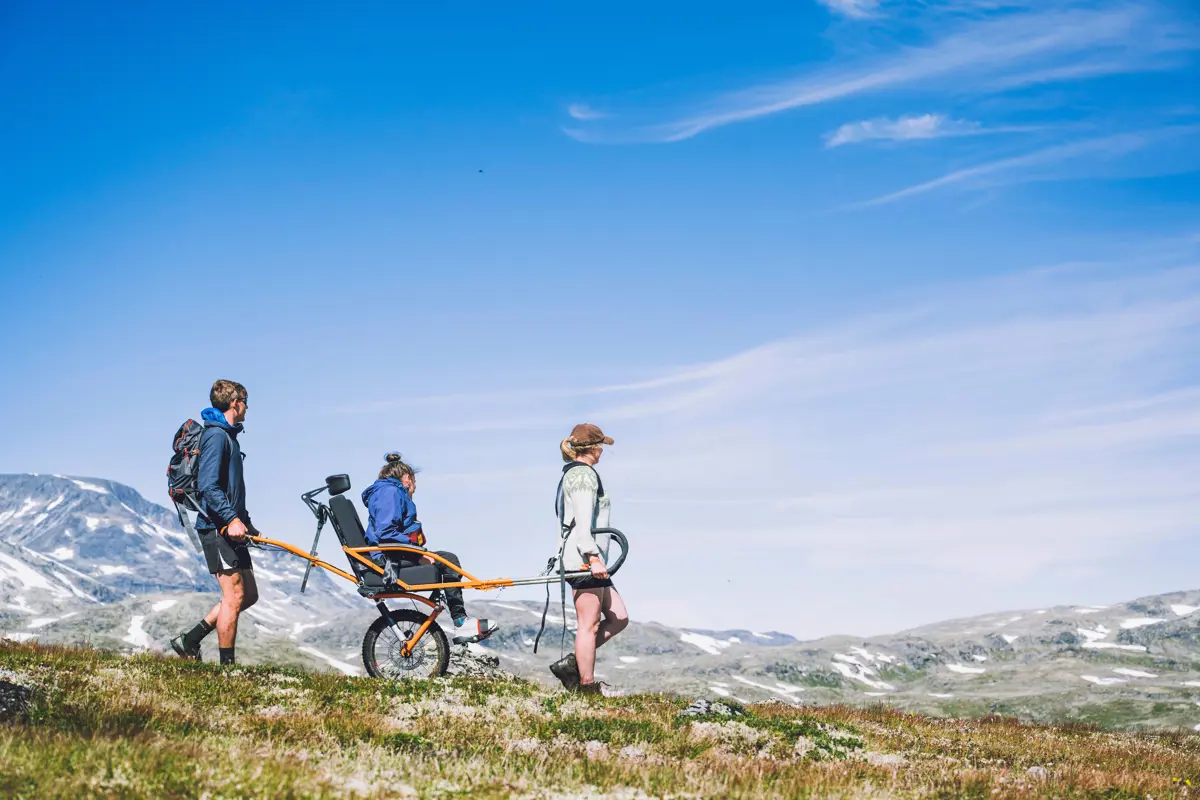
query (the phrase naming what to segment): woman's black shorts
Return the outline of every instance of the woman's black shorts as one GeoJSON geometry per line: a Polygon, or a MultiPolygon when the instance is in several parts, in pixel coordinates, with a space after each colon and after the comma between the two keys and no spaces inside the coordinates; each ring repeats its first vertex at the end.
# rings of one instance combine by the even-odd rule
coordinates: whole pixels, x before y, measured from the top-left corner
{"type": "Polygon", "coordinates": [[[600,579],[590,575],[571,578],[567,578],[567,583],[577,590],[607,588],[614,587],[611,578],[600,579]]]}

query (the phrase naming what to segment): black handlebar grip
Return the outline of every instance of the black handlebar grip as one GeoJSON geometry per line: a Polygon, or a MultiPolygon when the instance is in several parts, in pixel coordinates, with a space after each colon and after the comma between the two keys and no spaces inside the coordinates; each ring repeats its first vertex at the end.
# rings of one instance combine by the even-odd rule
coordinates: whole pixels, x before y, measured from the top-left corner
{"type": "Polygon", "coordinates": [[[621,553],[618,559],[611,565],[607,567],[607,571],[610,576],[616,573],[623,564],[628,554],[628,541],[625,535],[617,529],[613,528],[594,528],[591,533],[595,534],[600,533],[607,534],[612,538],[618,540],[621,546],[621,553]]]}

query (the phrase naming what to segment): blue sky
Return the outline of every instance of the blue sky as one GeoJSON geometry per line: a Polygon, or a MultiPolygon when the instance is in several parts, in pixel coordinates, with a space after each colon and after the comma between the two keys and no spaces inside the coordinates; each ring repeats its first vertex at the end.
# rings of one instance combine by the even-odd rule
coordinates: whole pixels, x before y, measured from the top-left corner
{"type": "Polygon", "coordinates": [[[312,536],[297,494],[344,470],[364,488],[387,449],[399,448],[424,470],[417,499],[432,540],[484,575],[534,573],[552,549],[558,441],[576,421],[594,421],[618,440],[602,464],[618,524],[637,548],[620,584],[635,617],[697,627],[762,625],[805,635],[883,632],[951,616],[1063,602],[1103,602],[1193,586],[1200,501],[1200,370],[1195,357],[1200,319],[1200,11],[1186,1],[808,0],[704,9],[693,4],[608,4],[601,10],[469,3],[447,8],[386,3],[343,11],[323,5],[6,4],[0,17],[0,357],[6,376],[0,470],[88,474],[127,482],[159,501],[169,437],[183,417],[198,415],[214,377],[236,378],[251,388],[246,448],[252,510],[261,528],[300,544],[312,536]]]}

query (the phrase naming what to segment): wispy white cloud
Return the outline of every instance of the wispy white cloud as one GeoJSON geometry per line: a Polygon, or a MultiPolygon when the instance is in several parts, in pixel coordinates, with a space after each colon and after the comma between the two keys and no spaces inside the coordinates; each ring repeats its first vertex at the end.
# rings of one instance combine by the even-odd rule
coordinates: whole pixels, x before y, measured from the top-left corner
{"type": "Polygon", "coordinates": [[[586,104],[582,103],[573,103],[567,106],[567,114],[574,119],[582,121],[595,120],[607,118],[608,114],[592,108],[586,104]]]}
{"type": "MultiPolygon", "coordinates": [[[[1159,5],[1129,1],[1104,3],[1097,7],[1044,7],[960,20],[937,33],[929,45],[901,48],[859,59],[855,66],[821,70],[720,95],[657,120],[642,115],[642,123],[604,124],[564,129],[567,134],[584,142],[679,142],[716,128],[860,95],[902,88],[925,92],[987,93],[1050,80],[1077,80],[1102,74],[1159,69],[1176,63],[1175,57],[1200,46],[1195,31],[1166,16],[1159,5]]],[[[637,109],[631,109],[620,118],[637,120],[637,109]]]]}
{"type": "MultiPolygon", "coordinates": [[[[1094,571],[1112,600],[1134,585],[1110,564],[1190,534],[1200,511],[1193,475],[1200,474],[1200,375],[1193,356],[1200,347],[1200,268],[1149,269],[1141,261],[1116,266],[1052,269],[924,291],[875,316],[849,320],[646,380],[614,381],[610,390],[562,399],[538,392],[498,405],[489,397],[409,412],[409,424],[429,430],[465,420],[497,421],[488,437],[463,436],[463,453],[444,456],[454,463],[496,462],[494,477],[425,477],[455,501],[436,509],[440,531],[468,539],[476,558],[496,558],[497,568],[509,568],[511,547],[486,543],[543,528],[545,499],[556,479],[555,446],[569,425],[587,418],[618,439],[601,464],[622,528],[636,536],[637,555],[626,570],[642,615],[690,625],[689,604],[712,625],[735,625],[739,611],[718,609],[721,586],[656,582],[655,567],[667,560],[684,574],[706,574],[719,547],[723,575],[764,576],[763,554],[788,563],[797,585],[773,587],[774,625],[802,633],[884,629],[1022,602],[1018,592],[1032,581],[1068,584],[1083,570],[1094,571]],[[503,531],[472,538],[477,518],[501,507],[503,531]],[[504,419],[526,422],[510,430],[504,419]],[[817,595],[833,602],[811,605],[817,595]],[[855,582],[872,575],[869,588],[855,582]]],[[[1175,243],[1180,265],[1196,255],[1194,245],[1175,243]]],[[[727,586],[734,595],[760,584],[727,586]]]]}
{"type": "Polygon", "coordinates": [[[828,8],[831,12],[855,19],[865,19],[874,15],[879,8],[880,0],[817,0],[820,4],[828,8]]]}
{"type": "Polygon", "coordinates": [[[1027,153],[952,171],[936,178],[847,207],[864,208],[888,204],[904,199],[955,186],[970,185],[994,186],[998,183],[1009,183],[1063,179],[1080,176],[1080,171],[1063,172],[1053,169],[1066,163],[1090,160],[1109,162],[1143,149],[1149,145],[1180,137],[1191,137],[1200,132],[1200,126],[1175,126],[1152,131],[1119,134],[1082,140],[1043,148],[1027,153]]]}
{"type": "Polygon", "coordinates": [[[937,139],[946,137],[1026,131],[1031,128],[1010,126],[986,128],[978,122],[948,118],[944,114],[909,115],[896,118],[879,118],[844,124],[826,136],[826,146],[830,148],[848,144],[877,140],[903,141],[937,139]]]}

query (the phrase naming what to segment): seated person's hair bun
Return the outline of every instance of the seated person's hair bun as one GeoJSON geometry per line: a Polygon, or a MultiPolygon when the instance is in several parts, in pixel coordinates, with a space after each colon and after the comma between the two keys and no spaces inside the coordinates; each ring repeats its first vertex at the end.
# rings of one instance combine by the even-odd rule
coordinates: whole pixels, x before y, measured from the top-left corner
{"type": "Polygon", "coordinates": [[[399,462],[403,460],[402,454],[396,451],[392,451],[385,454],[385,461],[390,464],[399,462]]]}

